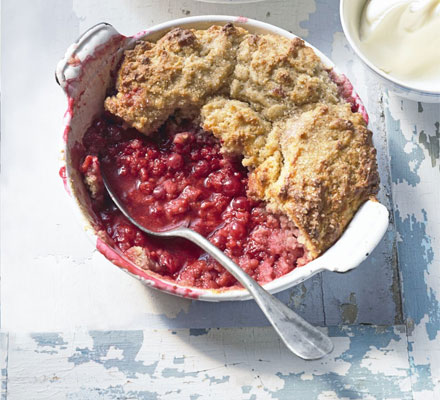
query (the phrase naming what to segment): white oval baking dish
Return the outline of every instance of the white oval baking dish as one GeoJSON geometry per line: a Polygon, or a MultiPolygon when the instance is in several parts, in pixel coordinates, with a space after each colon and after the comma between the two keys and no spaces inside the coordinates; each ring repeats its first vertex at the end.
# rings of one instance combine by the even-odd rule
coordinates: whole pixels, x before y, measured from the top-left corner
{"type": "MultiPolygon", "coordinates": [[[[123,36],[109,24],[101,23],[91,28],[69,47],[64,57],[59,63],[56,70],[56,79],[67,95],[68,107],[65,116],[65,127],[63,137],[63,154],[60,175],[63,179],[66,190],[70,194],[75,211],[90,238],[94,241],[98,250],[111,261],[149,286],[174,295],[208,301],[248,300],[250,296],[244,289],[221,290],[203,289],[181,286],[152,272],[143,270],[137,267],[118,250],[112,247],[108,238],[94,229],[96,219],[91,208],[90,200],[78,168],[80,163],[78,150],[84,134],[94,118],[103,111],[103,102],[114,71],[124,50],[134,46],[136,40],[147,38],[154,41],[171,29],[177,26],[200,29],[204,29],[214,24],[222,25],[231,22],[254,33],[270,33],[294,39],[296,36],[284,30],[269,24],[241,17],[221,16],[199,16],[175,20],[163,23],[130,37],[123,36]]],[[[306,265],[298,268],[264,286],[270,293],[275,293],[300,283],[321,271],[345,272],[355,267],[365,260],[380,241],[388,226],[388,210],[378,202],[369,200],[360,208],[339,241],[318,258],[306,265]]],[[[332,62],[318,50],[313,48],[327,66],[337,71],[332,62]]],[[[359,99],[360,109],[367,115],[359,99]]],[[[353,97],[358,98],[353,91],[353,97]]]]}

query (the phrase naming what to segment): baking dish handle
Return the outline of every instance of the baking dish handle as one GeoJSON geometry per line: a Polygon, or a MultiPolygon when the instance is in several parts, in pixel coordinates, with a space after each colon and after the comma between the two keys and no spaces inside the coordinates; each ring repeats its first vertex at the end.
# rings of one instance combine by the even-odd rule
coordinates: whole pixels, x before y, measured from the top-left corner
{"type": "Polygon", "coordinates": [[[118,36],[124,38],[111,24],[105,22],[101,22],[88,29],[68,48],[64,57],[59,62],[56,67],[55,76],[56,81],[63,89],[67,86],[68,81],[77,77],[81,68],[81,64],[89,56],[93,54],[98,47],[107,42],[114,36],[118,36]]]}

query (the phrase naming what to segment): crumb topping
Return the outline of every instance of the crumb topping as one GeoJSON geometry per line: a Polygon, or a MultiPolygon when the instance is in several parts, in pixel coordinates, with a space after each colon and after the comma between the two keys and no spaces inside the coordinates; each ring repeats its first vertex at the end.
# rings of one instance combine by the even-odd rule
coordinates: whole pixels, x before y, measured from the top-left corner
{"type": "Polygon", "coordinates": [[[372,136],[360,114],[352,112],[349,104],[340,96],[327,68],[311,48],[298,38],[292,40],[271,34],[257,35],[230,24],[223,26],[213,26],[206,30],[175,28],[155,43],[141,41],[131,50],[126,51],[116,82],[117,94],[104,100],[106,109],[146,135],[152,134],[172,115],[190,116],[199,115],[202,128],[213,133],[220,141],[223,153],[243,156],[243,165],[249,169],[249,195],[256,199],[264,200],[271,211],[286,214],[300,229],[300,238],[312,256],[317,257],[337,240],[361,204],[377,193],[379,185],[375,150],[372,141],[372,136]]]}

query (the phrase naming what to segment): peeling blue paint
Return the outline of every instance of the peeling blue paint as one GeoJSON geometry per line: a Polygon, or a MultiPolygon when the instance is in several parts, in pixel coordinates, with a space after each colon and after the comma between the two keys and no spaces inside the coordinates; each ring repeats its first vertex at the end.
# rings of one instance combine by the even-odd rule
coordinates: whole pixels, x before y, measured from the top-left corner
{"type": "Polygon", "coordinates": [[[140,400],[156,400],[159,398],[157,394],[149,391],[126,391],[122,385],[117,385],[113,386],[109,386],[108,388],[81,388],[81,390],[75,393],[68,393],[66,398],[70,400],[100,400],[104,399],[109,400],[133,399],[140,400]]]}
{"type": "Polygon", "coordinates": [[[191,395],[190,396],[190,400],[196,400],[202,396],[198,394],[193,394],[191,395]]]}
{"type": "Polygon", "coordinates": [[[153,375],[159,362],[159,360],[147,366],[143,362],[135,360],[138,353],[143,343],[143,331],[91,331],[90,334],[93,340],[93,344],[92,349],[86,348],[77,348],[75,354],[68,358],[68,361],[78,365],[90,362],[92,361],[102,365],[107,369],[116,368],[127,376],[127,378],[134,378],[138,374],[142,374],[153,375]],[[107,355],[111,347],[122,350],[122,359],[117,358],[111,359],[107,359],[107,355]]]}
{"type": "Polygon", "coordinates": [[[174,357],[173,362],[175,364],[184,364],[185,357],[174,357]]]}
{"type": "Polygon", "coordinates": [[[428,310],[428,322],[425,323],[427,333],[430,340],[434,340],[437,336],[440,329],[440,310],[439,303],[435,296],[433,289],[429,287],[429,293],[428,298],[431,302],[430,306],[428,310]]]}
{"type": "Polygon", "coordinates": [[[8,392],[8,381],[9,377],[8,374],[9,352],[9,334],[4,332],[0,332],[0,357],[1,379],[1,385],[0,396],[1,400],[6,400],[8,392]]]}
{"type": "Polygon", "coordinates": [[[415,324],[419,324],[425,315],[428,314],[428,321],[426,324],[426,330],[431,341],[436,338],[440,325],[440,306],[432,289],[427,286],[425,279],[425,274],[429,272],[429,267],[433,261],[434,255],[430,239],[426,232],[427,215],[425,210],[422,210],[424,220],[419,222],[414,215],[410,215],[402,220],[399,210],[395,210],[395,221],[397,229],[400,233],[401,241],[397,245],[399,250],[400,262],[400,267],[404,278],[402,283],[403,287],[403,310],[406,318],[411,318],[415,324]]]}
{"type": "Polygon", "coordinates": [[[199,372],[200,371],[189,372],[183,371],[176,368],[164,368],[161,375],[165,378],[178,378],[193,377],[197,377],[199,372]]]}
{"type": "Polygon", "coordinates": [[[164,393],[164,396],[160,396],[163,398],[170,398],[169,395],[173,394],[177,394],[181,393],[181,389],[177,389],[175,390],[171,390],[164,393]]]}
{"type": "Polygon", "coordinates": [[[431,371],[431,366],[428,364],[420,364],[418,365],[414,364],[412,372],[413,376],[413,381],[412,388],[414,392],[426,391],[433,390],[434,386],[431,371]]]}
{"type": "Polygon", "coordinates": [[[43,347],[53,347],[67,345],[67,344],[63,339],[60,334],[56,333],[32,333],[31,335],[32,339],[36,341],[37,345],[43,347]]]}
{"type": "Polygon", "coordinates": [[[67,344],[63,339],[60,334],[56,333],[32,333],[31,335],[32,339],[36,342],[38,347],[48,348],[48,346],[52,350],[44,349],[40,350],[35,350],[35,352],[40,353],[54,354],[58,353],[58,349],[66,349],[67,344]]]}
{"type": "MultiPolygon", "coordinates": [[[[329,335],[333,337],[347,337],[350,341],[349,348],[336,359],[350,363],[350,369],[342,374],[331,372],[324,375],[314,375],[311,381],[301,379],[304,372],[288,374],[274,374],[284,381],[284,387],[277,391],[266,390],[262,387],[241,386],[242,399],[257,399],[260,395],[251,392],[255,389],[260,393],[263,389],[273,398],[291,400],[293,395],[302,400],[315,399],[324,391],[334,391],[339,398],[364,398],[367,393],[376,399],[396,398],[404,400],[412,398],[410,394],[400,390],[399,384],[408,377],[409,369],[399,370],[397,375],[386,375],[372,372],[368,367],[361,367],[361,362],[369,359],[365,357],[370,349],[376,347],[383,354],[387,354],[385,349],[393,341],[402,340],[402,336],[396,328],[384,327],[359,327],[329,327],[329,335]]],[[[88,362],[96,362],[107,368],[115,367],[124,373],[127,379],[127,384],[99,387],[100,382],[96,382],[96,386],[82,387],[79,391],[68,394],[67,398],[71,400],[126,399],[155,399],[164,398],[177,399],[184,398],[176,379],[183,378],[183,382],[190,385],[205,382],[205,388],[209,385],[215,394],[216,386],[223,390],[221,385],[230,381],[232,374],[221,376],[209,376],[209,370],[198,370],[190,372],[175,368],[164,368],[160,375],[156,372],[152,377],[152,371],[145,372],[144,363],[135,361],[138,357],[139,347],[143,340],[136,331],[130,332],[111,331],[109,332],[90,332],[94,343],[84,349],[78,349],[69,361],[79,365],[88,362]],[[153,379],[146,391],[129,390],[132,376],[137,382],[145,381],[145,374],[150,374],[153,379]],[[161,389],[155,394],[156,382],[166,380],[170,383],[169,391],[164,394],[161,389]],[[112,346],[120,350],[115,358],[108,360],[112,346]],[[126,367],[114,362],[121,362],[131,365],[128,372],[126,367]]],[[[420,375],[419,385],[422,385],[427,372],[421,366],[418,370],[420,375]]],[[[253,374],[259,376],[264,380],[265,374],[258,371],[253,374]]],[[[190,397],[187,391],[186,398],[198,399],[197,393],[190,397]]],[[[407,353],[403,351],[402,356],[406,359],[407,353]]]]}
{"type": "MultiPolygon", "coordinates": [[[[402,380],[401,376],[386,375],[382,373],[371,374],[368,368],[361,366],[362,361],[372,346],[380,350],[388,346],[392,340],[398,341],[402,338],[394,332],[394,328],[383,328],[379,330],[375,327],[359,326],[354,326],[348,331],[344,328],[333,327],[329,328],[329,336],[348,336],[347,332],[350,332],[350,348],[337,358],[350,363],[350,367],[347,373],[343,375],[334,372],[330,372],[324,375],[313,375],[313,381],[300,379],[303,373],[275,374],[285,381],[284,387],[276,392],[269,391],[274,399],[290,400],[293,393],[303,400],[315,399],[324,391],[331,391],[336,393],[337,398],[357,399],[364,398],[367,394],[376,399],[396,398],[403,400],[413,400],[412,391],[402,391],[398,383],[402,380]]],[[[405,371],[408,378],[410,374],[409,369],[405,371]]]]}
{"type": "MultiPolygon", "coordinates": [[[[405,218],[401,217],[399,210],[395,210],[395,217],[396,226],[400,234],[401,240],[398,244],[401,271],[403,276],[403,309],[406,319],[420,325],[423,318],[428,314],[428,320],[425,324],[426,331],[429,339],[434,340],[437,336],[440,325],[440,305],[432,289],[428,287],[425,278],[434,259],[434,255],[430,237],[426,234],[427,212],[422,210],[424,220],[420,221],[412,214],[405,218]]],[[[416,364],[413,355],[413,339],[409,335],[408,340],[409,361],[412,377],[413,391],[431,390],[434,388],[430,365],[426,364],[416,364]]]]}
{"type": "Polygon", "coordinates": [[[414,125],[412,138],[409,142],[402,133],[400,121],[395,120],[390,112],[389,108],[385,108],[385,112],[387,124],[389,146],[391,150],[390,154],[391,176],[394,183],[406,182],[412,186],[416,186],[416,184],[420,183],[420,177],[418,174],[418,170],[425,157],[424,152],[418,142],[417,127],[414,125]],[[411,151],[408,153],[404,150],[406,143],[411,143],[412,145],[411,151]],[[413,165],[410,164],[412,161],[413,165]]]}
{"type": "Polygon", "coordinates": [[[250,386],[244,385],[246,386],[242,386],[242,388],[241,388],[243,393],[245,394],[250,393],[250,392],[252,388],[252,386],[250,386]]]}
{"type": "Polygon", "coordinates": [[[7,368],[2,368],[1,371],[1,378],[2,376],[1,383],[1,400],[6,400],[7,391],[8,373],[7,368]]]}
{"type": "MultiPolygon", "coordinates": [[[[440,122],[436,122],[434,125],[436,129],[433,135],[426,134],[424,130],[420,131],[419,138],[419,143],[423,145],[423,147],[427,150],[429,155],[431,159],[431,167],[435,167],[438,161],[440,161],[440,122]]],[[[440,162],[439,163],[439,169],[440,167],[440,162]]]]}
{"type": "MultiPolygon", "coordinates": [[[[428,222],[433,225],[431,214],[428,219],[427,210],[421,209],[423,218],[417,218],[415,214],[402,215],[397,205],[395,212],[395,225],[401,239],[397,244],[399,262],[402,278],[402,303],[404,315],[408,325],[408,357],[411,373],[412,388],[414,392],[435,391],[435,378],[432,374],[429,358],[422,364],[416,364],[415,360],[420,348],[424,349],[426,345],[418,343],[419,335],[424,336],[420,330],[425,328],[429,341],[434,341],[437,337],[440,327],[440,305],[433,289],[427,282],[427,277],[437,269],[434,265],[434,252],[431,239],[426,231],[428,222]],[[413,329],[418,325],[416,332],[413,337],[413,329]],[[424,326],[419,325],[424,321],[424,326]]],[[[401,111],[410,112],[409,116],[402,117],[402,125],[411,126],[409,121],[418,121],[413,130],[413,134],[409,140],[405,138],[400,128],[400,122],[392,119],[390,111],[386,111],[386,116],[389,120],[387,125],[389,134],[392,176],[395,183],[406,182],[413,186],[420,184],[419,193],[425,195],[438,193],[438,187],[432,179],[432,187],[423,181],[424,176],[419,170],[421,163],[425,160],[430,163],[432,168],[436,168],[440,158],[440,124],[438,120],[438,106],[429,104],[418,104],[418,113],[424,113],[420,116],[414,114],[414,104],[410,102],[403,108],[403,100],[401,111]],[[404,148],[409,142],[413,146],[410,154],[404,153],[404,148]]],[[[420,209],[420,202],[415,198],[405,200],[414,202],[413,209],[420,209]]],[[[397,204],[402,200],[396,199],[397,204]]]]}
{"type": "Polygon", "coordinates": [[[416,184],[420,183],[420,177],[417,172],[421,164],[425,158],[423,150],[417,142],[417,127],[414,125],[414,134],[413,138],[410,142],[412,146],[411,150],[408,154],[404,149],[408,141],[404,136],[401,130],[400,121],[396,121],[392,116],[388,108],[386,108],[385,113],[387,121],[388,140],[391,151],[390,152],[391,178],[393,182],[396,183],[406,182],[412,186],[416,186],[416,184]]]}
{"type": "Polygon", "coordinates": [[[308,30],[308,34],[304,36],[310,44],[317,46],[323,53],[330,57],[332,53],[332,40],[329,40],[328,36],[329,34],[328,30],[322,28],[323,24],[323,15],[325,15],[325,22],[326,26],[331,26],[333,32],[342,31],[339,15],[339,2],[324,0],[315,0],[316,6],[316,10],[314,13],[310,14],[308,20],[299,22],[301,27],[308,30]]]}
{"type": "Polygon", "coordinates": [[[429,364],[415,364],[414,360],[411,355],[409,359],[410,363],[412,376],[412,391],[417,392],[429,390],[433,390],[434,388],[433,380],[432,379],[431,368],[429,364]]]}
{"type": "Polygon", "coordinates": [[[219,384],[227,382],[229,382],[230,377],[228,376],[224,376],[221,378],[216,378],[212,376],[205,374],[205,378],[209,380],[210,381],[210,385],[215,384],[219,384]]]}

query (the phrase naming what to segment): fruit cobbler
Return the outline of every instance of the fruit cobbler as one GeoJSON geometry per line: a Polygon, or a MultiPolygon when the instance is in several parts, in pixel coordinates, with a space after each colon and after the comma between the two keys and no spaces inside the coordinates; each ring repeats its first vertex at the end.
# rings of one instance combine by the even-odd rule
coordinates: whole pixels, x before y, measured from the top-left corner
{"type": "Polygon", "coordinates": [[[184,285],[206,288],[227,288],[237,285],[237,281],[215,261],[196,246],[183,239],[161,239],[148,236],[129,223],[112,202],[104,189],[101,174],[102,169],[132,216],[149,229],[164,230],[185,224],[206,237],[260,283],[266,283],[283,275],[317,257],[337,240],[361,204],[377,193],[379,183],[375,153],[370,132],[356,106],[344,93],[345,82],[337,81],[312,50],[299,38],[291,40],[273,35],[255,35],[231,24],[202,30],[174,29],[156,42],[139,41],[133,49],[126,51],[119,68],[113,92],[105,99],[105,113],[94,122],[83,138],[85,153],[81,169],[98,222],[98,226],[130,260],[139,267],[184,285]]]}

